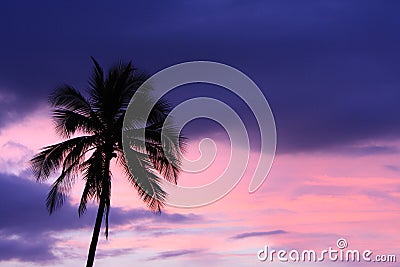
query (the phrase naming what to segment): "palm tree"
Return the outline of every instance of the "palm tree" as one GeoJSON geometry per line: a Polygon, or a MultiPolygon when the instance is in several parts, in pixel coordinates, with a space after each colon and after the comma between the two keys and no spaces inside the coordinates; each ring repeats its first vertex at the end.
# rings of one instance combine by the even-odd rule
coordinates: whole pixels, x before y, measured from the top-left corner
{"type": "Polygon", "coordinates": [[[36,155],[30,161],[33,172],[38,182],[44,182],[60,170],[59,176],[52,185],[47,197],[46,204],[50,215],[63,204],[74,183],[79,176],[85,183],[78,211],[79,216],[85,213],[88,201],[95,200],[98,204],[98,208],[86,266],[93,266],[100,231],[104,217],[105,223],[105,235],[108,239],[108,234],[111,191],[111,179],[110,162],[114,159],[124,169],[128,180],[136,190],[139,196],[152,211],[159,213],[165,202],[166,195],[161,186],[161,178],[175,183],[180,170],[180,150],[184,140],[180,135],[176,142],[171,142],[167,151],[162,147],[163,130],[163,124],[170,110],[169,104],[165,101],[158,101],[153,108],[143,129],[124,129],[131,131],[129,136],[132,141],[131,150],[124,156],[123,152],[122,135],[125,114],[132,97],[139,87],[147,78],[143,75],[138,75],[131,63],[121,63],[110,69],[106,75],[96,60],[92,58],[94,71],[89,81],[89,86],[84,95],[71,86],[65,85],[56,89],[49,99],[52,109],[52,116],[56,124],[57,133],[66,140],[56,144],[46,146],[36,155]],[[135,130],[145,130],[145,139],[135,143],[135,130]]]}

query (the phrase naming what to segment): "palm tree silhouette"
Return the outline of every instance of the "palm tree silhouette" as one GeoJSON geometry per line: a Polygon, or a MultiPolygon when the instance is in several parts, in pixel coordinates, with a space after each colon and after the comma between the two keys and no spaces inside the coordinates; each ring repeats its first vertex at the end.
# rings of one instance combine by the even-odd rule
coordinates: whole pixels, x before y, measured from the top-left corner
{"type": "MultiPolygon", "coordinates": [[[[158,101],[153,108],[145,125],[146,138],[140,142],[132,142],[131,149],[125,158],[123,154],[122,133],[124,119],[130,100],[139,87],[146,79],[146,75],[138,75],[131,63],[121,63],[110,69],[106,75],[96,60],[92,57],[94,71],[89,81],[89,87],[85,96],[71,86],[65,85],[56,89],[49,99],[53,109],[52,116],[56,124],[57,133],[66,140],[62,142],[44,147],[40,152],[31,159],[31,167],[38,182],[44,182],[53,174],[61,170],[59,175],[52,185],[47,197],[46,204],[50,215],[63,204],[74,183],[78,177],[82,177],[85,185],[81,198],[78,213],[80,217],[86,210],[86,205],[89,200],[95,200],[98,204],[98,208],[86,266],[93,266],[96,249],[103,219],[105,219],[105,234],[108,239],[108,234],[111,191],[111,178],[110,163],[113,157],[124,170],[129,182],[134,186],[139,196],[152,211],[160,212],[167,194],[162,190],[160,182],[162,178],[175,183],[180,170],[180,149],[185,139],[181,136],[174,142],[170,142],[168,151],[164,150],[162,144],[163,133],[162,128],[170,109],[169,104],[165,101],[158,101]]],[[[127,129],[131,131],[129,137],[134,141],[136,129],[127,129]]],[[[150,96],[140,96],[145,98],[150,96]]]]}

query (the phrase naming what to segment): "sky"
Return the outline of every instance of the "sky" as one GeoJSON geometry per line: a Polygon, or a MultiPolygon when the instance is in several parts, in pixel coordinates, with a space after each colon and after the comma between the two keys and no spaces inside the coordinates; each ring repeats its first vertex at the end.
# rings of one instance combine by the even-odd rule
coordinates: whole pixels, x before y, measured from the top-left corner
{"type": "MultiPolygon", "coordinates": [[[[92,67],[90,56],[94,56],[106,69],[119,61],[132,61],[135,67],[150,75],[175,64],[198,60],[216,61],[236,68],[251,78],[263,92],[274,114],[278,140],[275,161],[265,182],[257,192],[249,194],[247,190],[259,155],[259,130],[250,109],[239,98],[216,86],[200,84],[178,88],[167,97],[173,105],[201,95],[224,101],[243,119],[250,137],[250,161],[239,184],[220,201],[203,207],[187,209],[166,207],[161,215],[154,215],[138,200],[134,191],[115,166],[109,240],[102,235],[99,242],[95,266],[234,266],[282,266],[279,262],[259,262],[257,252],[267,246],[274,249],[297,250],[313,249],[319,251],[335,246],[338,238],[345,238],[349,249],[372,250],[374,254],[395,255],[400,261],[400,104],[400,17],[400,1],[360,1],[231,1],[156,1],[149,3],[130,1],[67,1],[3,1],[0,11],[0,208],[0,267],[55,266],[66,267],[83,265],[86,258],[96,211],[95,205],[90,206],[85,216],[78,218],[77,204],[83,185],[78,181],[69,199],[59,211],[49,217],[45,207],[45,200],[49,185],[36,183],[28,168],[28,161],[41,147],[60,141],[54,131],[47,102],[48,96],[57,86],[67,83],[84,90],[92,67]]],[[[219,153],[211,166],[202,173],[183,173],[178,182],[183,185],[203,185],[219,175],[228,163],[227,155],[230,145],[222,128],[207,120],[195,120],[184,128],[189,141],[186,156],[193,159],[200,156],[198,145],[203,138],[214,138],[219,153]]],[[[325,261],[327,266],[365,266],[358,263],[325,261]]],[[[394,267],[396,263],[371,263],[371,265],[394,267]]],[[[319,266],[314,263],[302,262],[293,266],[319,266]]]]}

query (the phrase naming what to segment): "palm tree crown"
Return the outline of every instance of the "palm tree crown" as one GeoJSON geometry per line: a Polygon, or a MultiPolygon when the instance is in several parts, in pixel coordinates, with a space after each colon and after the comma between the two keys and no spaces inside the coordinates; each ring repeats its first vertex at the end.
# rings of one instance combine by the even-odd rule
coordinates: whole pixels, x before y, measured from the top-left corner
{"type": "MultiPolygon", "coordinates": [[[[50,214],[63,204],[74,183],[78,177],[82,178],[85,184],[78,211],[80,217],[85,212],[88,200],[94,200],[98,202],[98,210],[92,240],[89,251],[87,266],[92,266],[102,221],[105,219],[105,233],[108,238],[108,220],[110,208],[111,188],[111,182],[110,161],[115,157],[117,162],[124,170],[129,182],[133,185],[140,197],[151,210],[159,212],[163,206],[166,194],[161,188],[160,179],[164,178],[175,183],[180,170],[180,147],[183,143],[183,139],[180,135],[178,142],[170,142],[167,151],[162,146],[163,133],[162,128],[171,107],[164,101],[158,101],[153,108],[143,129],[128,128],[131,150],[124,156],[123,152],[122,135],[125,114],[132,97],[146,78],[144,75],[138,75],[131,63],[121,63],[112,68],[105,74],[96,60],[92,58],[94,64],[93,73],[89,81],[89,88],[84,95],[71,86],[65,85],[56,89],[49,99],[53,109],[52,116],[56,124],[57,133],[66,140],[59,143],[44,147],[30,162],[37,181],[42,182],[48,180],[50,176],[60,170],[59,176],[52,185],[47,197],[46,205],[50,214]],[[145,130],[145,139],[135,143],[135,130],[145,130]]],[[[169,132],[174,131],[173,127],[169,126],[169,132]]],[[[142,98],[151,98],[148,94],[142,98]]]]}

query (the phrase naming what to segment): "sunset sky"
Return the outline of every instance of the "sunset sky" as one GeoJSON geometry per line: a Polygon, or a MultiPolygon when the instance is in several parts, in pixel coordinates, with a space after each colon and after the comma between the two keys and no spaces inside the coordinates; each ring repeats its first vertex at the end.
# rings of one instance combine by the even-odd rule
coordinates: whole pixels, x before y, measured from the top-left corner
{"type": "MultiPolygon", "coordinates": [[[[368,266],[396,267],[400,259],[400,18],[400,1],[327,1],[157,1],[147,4],[130,1],[63,1],[2,1],[0,12],[0,267],[52,266],[67,267],[84,266],[92,233],[97,206],[91,206],[83,217],[78,218],[78,204],[83,184],[78,180],[68,200],[60,210],[49,217],[44,203],[50,184],[37,184],[28,168],[28,161],[41,147],[60,141],[53,128],[47,98],[55,87],[67,83],[84,90],[92,67],[90,56],[94,56],[106,69],[119,61],[132,61],[136,68],[151,75],[169,66],[187,61],[204,60],[220,62],[236,68],[250,77],[264,93],[274,114],[278,139],[276,157],[269,175],[259,190],[250,195],[247,190],[259,156],[259,131],[249,108],[236,96],[219,87],[201,84],[179,87],[167,97],[174,106],[193,97],[205,96],[221,100],[233,108],[244,121],[250,137],[250,161],[240,183],[226,197],[215,203],[198,208],[182,209],[167,206],[159,216],[149,212],[114,163],[112,202],[109,240],[102,234],[97,251],[95,267],[112,266],[195,266],[283,266],[278,262],[259,262],[257,252],[267,246],[274,250],[311,249],[319,251],[335,246],[338,238],[346,238],[349,249],[370,250],[376,255],[397,255],[397,263],[372,263],[368,266]]],[[[231,146],[222,127],[208,120],[195,120],[184,128],[188,141],[187,157],[193,159],[200,157],[198,146],[203,137],[215,140],[218,152],[212,165],[202,173],[182,173],[178,184],[199,186],[214,180],[226,167],[231,146]]],[[[367,266],[361,263],[324,261],[326,266],[367,266]]],[[[321,263],[291,263],[295,266],[321,266],[321,263]]]]}

